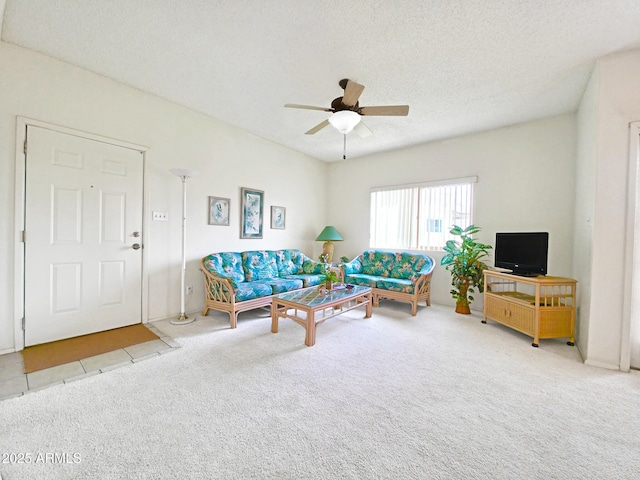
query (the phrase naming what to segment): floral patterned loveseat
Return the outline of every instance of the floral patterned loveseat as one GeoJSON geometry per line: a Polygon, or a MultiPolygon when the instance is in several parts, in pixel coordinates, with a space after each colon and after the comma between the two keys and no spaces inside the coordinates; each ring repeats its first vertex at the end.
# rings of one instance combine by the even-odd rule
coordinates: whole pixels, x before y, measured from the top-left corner
{"type": "Polygon", "coordinates": [[[205,317],[211,309],[229,313],[231,328],[236,328],[238,313],[245,311],[270,305],[272,295],[305,287],[320,284],[323,278],[324,265],[305,256],[301,251],[293,249],[272,251],[268,250],[254,251],[213,253],[201,260],[201,270],[204,276],[206,299],[205,308],[202,313],[205,317]]]}
{"type": "Polygon", "coordinates": [[[430,256],[418,253],[396,252],[377,250],[368,250],[358,256],[350,262],[342,264],[342,272],[345,283],[368,286],[372,287],[373,299],[373,306],[379,306],[379,298],[385,298],[407,302],[412,305],[411,316],[417,315],[417,305],[419,301],[425,301],[426,305],[430,307],[430,289],[432,273],[435,267],[435,260],[430,256]]]}

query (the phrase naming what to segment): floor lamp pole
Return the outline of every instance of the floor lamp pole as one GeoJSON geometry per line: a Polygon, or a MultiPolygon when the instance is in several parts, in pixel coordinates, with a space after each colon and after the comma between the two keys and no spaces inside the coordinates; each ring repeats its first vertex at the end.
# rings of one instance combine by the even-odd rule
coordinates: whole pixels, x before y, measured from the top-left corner
{"type": "Polygon", "coordinates": [[[186,232],[187,210],[187,180],[191,177],[197,175],[197,172],[189,170],[179,169],[172,169],[171,172],[172,173],[180,178],[182,182],[182,252],[181,275],[181,307],[180,314],[178,318],[170,321],[171,324],[178,325],[182,325],[190,323],[194,321],[196,317],[190,318],[187,316],[185,311],[186,275],[186,232]]]}

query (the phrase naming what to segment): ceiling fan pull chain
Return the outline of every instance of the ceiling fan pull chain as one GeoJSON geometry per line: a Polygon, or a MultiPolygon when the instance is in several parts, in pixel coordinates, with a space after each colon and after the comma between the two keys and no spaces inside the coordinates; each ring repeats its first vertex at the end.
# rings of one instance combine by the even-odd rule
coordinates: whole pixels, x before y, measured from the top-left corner
{"type": "Polygon", "coordinates": [[[346,139],[347,135],[345,134],[343,134],[344,139],[343,140],[343,160],[346,160],[346,139]]]}

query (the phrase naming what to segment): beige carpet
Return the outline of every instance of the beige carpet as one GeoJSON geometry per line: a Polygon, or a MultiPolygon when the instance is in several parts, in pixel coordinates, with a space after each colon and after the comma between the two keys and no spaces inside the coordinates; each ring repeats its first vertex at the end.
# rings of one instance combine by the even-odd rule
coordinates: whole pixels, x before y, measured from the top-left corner
{"type": "Polygon", "coordinates": [[[138,344],[159,338],[142,324],[124,327],[106,331],[29,347],[25,348],[22,352],[23,356],[25,373],[29,373],[64,364],[138,344]]]}
{"type": "Polygon", "coordinates": [[[259,311],[241,312],[237,329],[230,329],[228,315],[217,311],[188,325],[174,326],[166,319],[153,325],[181,345],[171,353],[0,402],[0,452],[7,452],[8,463],[0,463],[2,479],[93,480],[97,479],[326,480],[547,480],[638,480],[640,471],[640,372],[622,373],[583,365],[575,347],[566,346],[566,339],[541,340],[539,348],[532,348],[530,338],[492,322],[481,324],[481,314],[456,315],[452,306],[419,307],[417,317],[410,316],[410,305],[382,301],[369,320],[360,309],[347,312],[318,325],[316,346],[304,346],[304,329],[293,321],[280,321],[278,334],[272,334],[269,313],[259,311]],[[57,463],[41,461],[38,455],[57,455],[57,463]],[[26,461],[10,463],[23,451],[26,461]]]}

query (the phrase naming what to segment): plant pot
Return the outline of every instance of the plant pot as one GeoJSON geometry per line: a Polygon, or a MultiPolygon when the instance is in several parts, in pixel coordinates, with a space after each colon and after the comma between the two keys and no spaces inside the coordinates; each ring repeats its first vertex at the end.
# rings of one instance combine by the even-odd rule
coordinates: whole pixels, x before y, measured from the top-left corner
{"type": "Polygon", "coordinates": [[[468,300],[464,300],[466,301],[461,301],[456,303],[456,305],[455,312],[461,314],[470,314],[471,312],[468,300]]]}
{"type": "Polygon", "coordinates": [[[459,296],[456,302],[455,312],[462,314],[471,314],[467,293],[469,286],[469,277],[462,277],[460,282],[458,286],[459,292],[459,296]]]}
{"type": "Polygon", "coordinates": [[[332,289],[332,281],[328,280],[325,282],[325,286],[327,290],[331,291],[332,289]]]}

